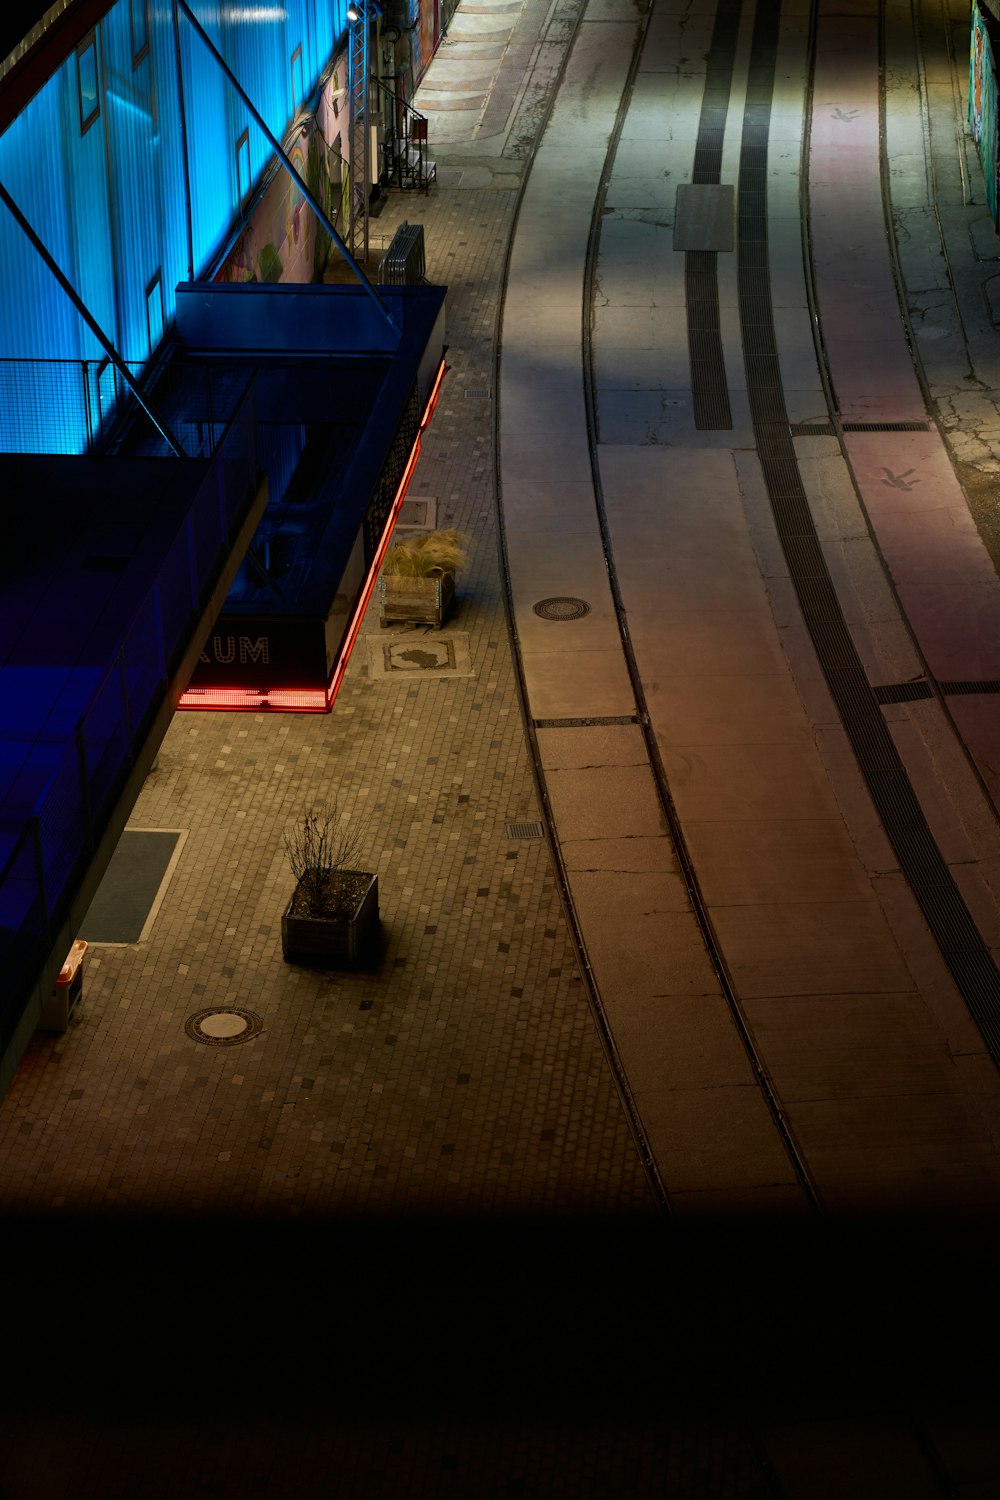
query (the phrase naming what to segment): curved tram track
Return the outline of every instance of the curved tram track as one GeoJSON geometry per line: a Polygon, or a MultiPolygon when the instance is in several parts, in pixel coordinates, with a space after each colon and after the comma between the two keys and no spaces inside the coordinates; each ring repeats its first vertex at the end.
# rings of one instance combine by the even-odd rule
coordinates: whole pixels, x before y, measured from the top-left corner
{"type": "MultiPolygon", "coordinates": [[[[930,830],[860,658],[831,579],[801,478],[782,383],[768,268],[767,176],[770,121],[781,21],[780,6],[757,6],[752,23],[736,192],[738,308],[752,435],[769,505],[803,620],[865,785],[928,927],[995,1063],[1000,1057],[1000,975],[930,830]]],[[[611,174],[632,98],[652,11],[644,17],[610,119],[606,152],[590,211],[583,264],[581,348],[589,478],[617,635],[631,694],[631,711],[596,720],[587,694],[581,691],[576,709],[563,693],[559,725],[633,724],[641,735],[648,769],[700,938],[794,1181],[813,1214],[823,1214],[824,1203],[755,1037],[696,874],[651,718],[617,569],[598,458],[597,401],[591,323],[599,242],[611,174]]],[[[494,379],[494,450],[501,568],[519,697],[549,842],[592,1007],[654,1195],[668,1212],[670,1200],[615,1041],[588,953],[555,823],[538,732],[548,721],[532,716],[505,523],[501,443],[501,367],[504,322],[514,246],[530,173],[519,187],[497,312],[494,379]]],[[[687,257],[688,324],[697,426],[716,429],[730,426],[720,335],[714,257],[687,257]],[[708,323],[691,315],[691,297],[703,297],[708,323]],[[695,346],[696,334],[708,327],[708,337],[695,346]]],[[[709,53],[695,161],[695,182],[717,183],[735,54],[734,39],[744,8],[740,0],[720,0],[709,53]]],[[[532,148],[531,166],[552,116],[570,58],[586,20],[585,10],[577,18],[532,148]]],[[[802,222],[807,225],[808,128],[803,134],[800,179],[802,222]]],[[[807,276],[821,369],[824,359],[815,286],[807,276]]],[[[827,374],[831,427],[849,461],[827,374]]],[[[806,88],[811,88],[818,4],[813,11],[806,88]]]]}

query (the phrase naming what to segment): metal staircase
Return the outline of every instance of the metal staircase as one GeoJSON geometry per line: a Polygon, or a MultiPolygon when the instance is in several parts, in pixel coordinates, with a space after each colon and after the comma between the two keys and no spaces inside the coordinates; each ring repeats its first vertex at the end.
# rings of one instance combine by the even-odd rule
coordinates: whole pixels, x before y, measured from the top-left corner
{"type": "Polygon", "coordinates": [[[436,162],[428,156],[427,119],[401,98],[380,79],[374,78],[378,91],[379,105],[386,127],[384,150],[386,175],[390,185],[405,189],[417,189],[427,192],[436,178],[436,162]]]}

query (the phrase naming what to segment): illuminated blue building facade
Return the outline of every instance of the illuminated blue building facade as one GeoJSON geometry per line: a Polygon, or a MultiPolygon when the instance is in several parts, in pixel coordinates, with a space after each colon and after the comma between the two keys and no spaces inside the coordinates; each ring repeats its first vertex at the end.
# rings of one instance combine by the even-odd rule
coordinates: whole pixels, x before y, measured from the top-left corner
{"type": "MultiPolygon", "coordinates": [[[[203,276],[216,264],[273,156],[270,144],[183,9],[150,0],[117,0],[0,135],[0,180],[126,363],[141,367],[174,319],[176,284],[203,276]]],[[[116,376],[101,345],[10,214],[0,214],[0,357],[4,362],[0,451],[83,452],[92,446],[95,429],[114,403],[116,376]],[[33,362],[19,370],[11,360],[33,362]]],[[[322,75],[347,27],[345,0],[288,0],[281,5],[194,5],[192,11],[275,135],[283,139],[290,123],[315,95],[322,75]]]]}
{"type": "MultiPolygon", "coordinates": [[[[329,710],[443,378],[444,288],[315,284],[346,198],[348,134],[332,130],[343,110],[345,0],[287,0],[282,4],[61,0],[37,4],[20,42],[0,63],[0,473],[8,545],[0,558],[0,1074],[2,1089],[34,1030],[157,749],[248,554],[265,595],[279,536],[306,536],[286,565],[301,586],[282,640],[282,678],[241,685],[242,708],[329,710]],[[288,524],[289,494],[309,515],[309,533],[288,524]],[[279,157],[288,171],[282,198],[273,193],[279,157]]],[[[266,614],[247,654],[255,670],[279,652],[265,597],[253,606],[266,614]]]]}

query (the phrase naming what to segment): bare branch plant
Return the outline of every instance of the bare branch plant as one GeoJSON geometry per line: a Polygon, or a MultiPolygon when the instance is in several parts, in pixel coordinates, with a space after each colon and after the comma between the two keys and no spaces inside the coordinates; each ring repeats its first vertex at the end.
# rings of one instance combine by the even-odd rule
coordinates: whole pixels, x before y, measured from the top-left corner
{"type": "Polygon", "coordinates": [[[282,840],[293,875],[298,883],[297,896],[301,914],[313,916],[335,916],[353,909],[351,883],[342,878],[358,872],[370,819],[353,819],[348,825],[335,800],[307,810],[282,840]]]}

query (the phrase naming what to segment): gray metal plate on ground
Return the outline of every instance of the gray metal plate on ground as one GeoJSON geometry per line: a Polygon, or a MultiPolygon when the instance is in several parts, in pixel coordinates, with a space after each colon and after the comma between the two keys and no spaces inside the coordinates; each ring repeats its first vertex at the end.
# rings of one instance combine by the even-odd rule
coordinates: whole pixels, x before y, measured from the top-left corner
{"type": "Polygon", "coordinates": [[[169,830],[126,830],[120,838],[107,870],[81,925],[79,936],[90,943],[130,944],[144,940],[161,901],[187,831],[169,830]]]}
{"type": "Polygon", "coordinates": [[[680,184],[677,189],[674,235],[674,251],[707,251],[728,252],[734,249],[735,195],[733,185],[703,184],[680,184]]]}
{"type": "Polygon", "coordinates": [[[398,529],[432,530],[436,527],[437,507],[437,498],[428,496],[409,495],[402,503],[396,525],[398,529]]]}

